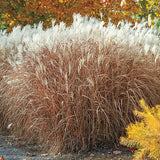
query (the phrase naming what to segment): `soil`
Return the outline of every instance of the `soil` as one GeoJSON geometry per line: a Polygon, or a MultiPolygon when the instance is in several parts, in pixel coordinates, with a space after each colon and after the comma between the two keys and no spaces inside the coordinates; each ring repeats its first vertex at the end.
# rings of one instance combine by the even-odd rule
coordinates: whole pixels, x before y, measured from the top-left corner
{"type": "Polygon", "coordinates": [[[89,152],[74,154],[76,153],[64,154],[60,154],[56,156],[49,155],[48,153],[44,153],[39,151],[37,146],[34,144],[33,144],[28,145],[27,143],[26,145],[24,140],[20,138],[16,139],[12,136],[10,136],[8,132],[0,132],[0,160],[132,160],[133,158],[133,154],[130,150],[130,149],[123,146],[121,146],[118,148],[100,148],[89,152]]]}

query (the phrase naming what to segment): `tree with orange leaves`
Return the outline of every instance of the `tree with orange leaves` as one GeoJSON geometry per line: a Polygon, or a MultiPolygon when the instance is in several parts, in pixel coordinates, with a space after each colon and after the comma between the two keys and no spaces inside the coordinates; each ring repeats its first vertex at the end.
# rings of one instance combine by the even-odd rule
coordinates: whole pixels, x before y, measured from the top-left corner
{"type": "Polygon", "coordinates": [[[125,6],[120,6],[121,4],[121,0],[13,0],[7,1],[9,0],[4,0],[0,2],[0,12],[8,27],[8,31],[11,31],[13,27],[18,25],[19,24],[23,26],[27,24],[38,24],[41,20],[43,23],[44,29],[51,26],[52,22],[51,24],[52,19],[56,19],[56,23],[61,23],[59,22],[64,21],[67,25],[71,25],[73,20],[73,16],[72,18],[73,13],[79,13],[83,16],[87,15],[90,17],[95,17],[100,20],[102,20],[107,24],[110,18],[112,23],[116,24],[121,20],[127,20],[133,22],[134,22],[134,19],[130,15],[138,13],[139,9],[138,5],[134,0],[130,0],[125,6]]]}

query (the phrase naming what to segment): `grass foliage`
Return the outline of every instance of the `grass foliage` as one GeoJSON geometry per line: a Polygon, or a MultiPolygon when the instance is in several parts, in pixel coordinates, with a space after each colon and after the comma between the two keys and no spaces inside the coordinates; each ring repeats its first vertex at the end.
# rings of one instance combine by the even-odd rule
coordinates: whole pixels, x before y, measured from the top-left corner
{"type": "Polygon", "coordinates": [[[129,124],[126,129],[127,131],[127,137],[121,137],[121,142],[124,146],[125,145],[132,147],[137,147],[138,149],[136,153],[135,154],[135,159],[138,160],[145,159],[146,154],[149,158],[155,159],[159,159],[160,157],[160,113],[160,105],[155,105],[157,106],[153,107],[152,108],[147,105],[143,99],[139,102],[143,111],[141,112],[137,110],[134,111],[135,115],[139,116],[142,119],[140,120],[142,121],[129,124]]]}
{"type": "Polygon", "coordinates": [[[74,21],[72,27],[66,27],[64,23],[55,26],[53,21],[53,27],[44,31],[41,24],[32,28],[29,25],[23,28],[17,27],[8,36],[5,32],[1,32],[0,39],[0,75],[1,79],[0,84],[0,109],[2,118],[1,123],[4,127],[11,124],[11,132],[16,136],[25,136],[32,141],[35,140],[41,144],[44,149],[49,149],[55,153],[59,152],[74,151],[83,151],[95,148],[113,145],[119,143],[119,137],[123,134],[125,126],[136,119],[132,111],[138,104],[139,99],[144,98],[149,104],[154,105],[160,102],[160,63],[159,56],[160,50],[158,37],[152,34],[152,30],[145,27],[145,23],[137,24],[131,29],[131,24],[122,22],[117,27],[109,22],[108,27],[103,27],[104,22],[100,22],[94,18],[81,17],[80,15],[74,15],[74,21]]]}

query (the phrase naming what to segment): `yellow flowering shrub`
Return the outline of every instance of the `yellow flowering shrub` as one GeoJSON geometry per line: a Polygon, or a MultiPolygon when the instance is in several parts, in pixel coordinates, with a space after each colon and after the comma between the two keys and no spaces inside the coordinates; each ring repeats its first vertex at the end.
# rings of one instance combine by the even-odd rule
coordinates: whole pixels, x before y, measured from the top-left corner
{"type": "Polygon", "coordinates": [[[143,99],[139,101],[140,105],[143,110],[142,112],[141,112],[137,110],[134,111],[134,114],[138,116],[141,120],[140,122],[137,121],[134,123],[129,124],[126,129],[127,133],[127,136],[125,137],[121,137],[120,140],[121,144],[130,147],[135,147],[138,149],[136,153],[135,151],[135,158],[136,160],[140,160],[145,158],[145,156],[147,156],[154,159],[159,159],[160,157],[160,105],[156,105],[155,107],[150,107],[146,104],[144,100],[143,99]]]}

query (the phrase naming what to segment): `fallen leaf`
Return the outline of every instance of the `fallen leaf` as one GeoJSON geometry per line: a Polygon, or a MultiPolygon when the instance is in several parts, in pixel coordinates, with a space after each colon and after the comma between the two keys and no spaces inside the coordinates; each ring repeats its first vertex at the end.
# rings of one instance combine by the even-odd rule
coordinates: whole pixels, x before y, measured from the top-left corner
{"type": "Polygon", "coordinates": [[[22,144],[18,144],[19,147],[24,146],[22,144]]]}
{"type": "Polygon", "coordinates": [[[47,154],[41,154],[41,157],[45,157],[49,155],[50,154],[45,153],[47,154]]]}
{"type": "Polygon", "coordinates": [[[95,155],[92,153],[91,152],[90,157],[93,157],[95,155]]]}
{"type": "Polygon", "coordinates": [[[27,152],[26,155],[31,157],[34,156],[32,153],[27,152]]]}
{"type": "Polygon", "coordinates": [[[0,159],[0,160],[4,160],[3,155],[0,159]]]}
{"type": "Polygon", "coordinates": [[[17,137],[19,138],[14,138],[15,141],[25,140],[25,138],[23,137],[17,137]]]}
{"type": "Polygon", "coordinates": [[[123,152],[121,151],[113,151],[113,154],[117,154],[115,155],[120,154],[123,152]]]}
{"type": "Polygon", "coordinates": [[[92,160],[94,156],[93,152],[92,154],[91,152],[89,159],[90,160],[92,160]]]}
{"type": "Polygon", "coordinates": [[[130,151],[132,152],[136,152],[138,150],[135,148],[131,148],[130,151]]]}

